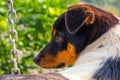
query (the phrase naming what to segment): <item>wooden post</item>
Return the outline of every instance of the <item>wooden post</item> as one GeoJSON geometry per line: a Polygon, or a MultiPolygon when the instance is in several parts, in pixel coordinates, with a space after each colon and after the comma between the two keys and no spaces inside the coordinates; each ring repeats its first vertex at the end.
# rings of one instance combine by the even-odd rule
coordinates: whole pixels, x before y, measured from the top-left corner
{"type": "Polygon", "coordinates": [[[43,73],[45,74],[35,75],[0,75],[0,80],[69,80],[67,79],[60,74],[58,73],[43,73]]]}

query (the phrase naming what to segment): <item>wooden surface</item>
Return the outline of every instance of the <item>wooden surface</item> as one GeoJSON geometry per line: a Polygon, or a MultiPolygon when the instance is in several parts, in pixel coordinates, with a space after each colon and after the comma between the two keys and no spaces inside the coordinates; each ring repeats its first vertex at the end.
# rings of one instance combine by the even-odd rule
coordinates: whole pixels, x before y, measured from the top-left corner
{"type": "Polygon", "coordinates": [[[0,75],[0,80],[69,80],[65,78],[61,75],[57,73],[43,73],[45,74],[37,75],[0,75]]]}

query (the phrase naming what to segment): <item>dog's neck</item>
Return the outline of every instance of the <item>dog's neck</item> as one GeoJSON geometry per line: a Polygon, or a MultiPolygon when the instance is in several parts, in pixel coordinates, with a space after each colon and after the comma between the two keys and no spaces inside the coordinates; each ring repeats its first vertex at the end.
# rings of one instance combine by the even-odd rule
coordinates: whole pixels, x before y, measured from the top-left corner
{"type": "MultiPolygon", "coordinates": [[[[81,51],[82,50],[87,46],[89,45],[98,39],[103,35],[107,33],[111,28],[115,27],[115,25],[119,23],[119,19],[113,15],[109,13],[107,14],[109,15],[101,13],[101,16],[100,13],[96,13],[95,17],[96,16],[95,22],[93,24],[89,25],[84,25],[77,33],[78,36],[82,36],[80,35],[82,34],[86,37],[83,43],[85,42],[86,43],[82,46],[84,46],[81,50],[80,46],[81,48],[81,43],[80,45],[76,45],[78,46],[77,49],[77,51],[78,55],[81,51]]],[[[97,10],[96,12],[98,12],[97,10]]]]}
{"type": "Polygon", "coordinates": [[[99,57],[100,58],[104,57],[102,58],[116,57],[120,57],[120,22],[117,24],[108,31],[98,39],[92,43],[87,46],[81,53],[80,51],[80,54],[77,61],[76,61],[75,65],[82,63],[80,62],[84,63],[85,62],[84,58],[85,59],[91,60],[89,59],[92,58],[96,56],[98,58],[99,57]]]}

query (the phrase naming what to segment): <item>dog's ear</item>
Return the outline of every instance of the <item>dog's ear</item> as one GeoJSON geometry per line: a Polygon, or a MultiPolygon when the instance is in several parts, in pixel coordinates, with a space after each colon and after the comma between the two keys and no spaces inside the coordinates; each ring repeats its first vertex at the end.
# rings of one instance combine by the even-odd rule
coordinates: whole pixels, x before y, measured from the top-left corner
{"type": "Polygon", "coordinates": [[[68,11],[66,11],[65,16],[65,23],[67,31],[71,34],[75,34],[82,26],[86,24],[86,25],[93,24],[94,20],[94,13],[90,10],[79,8],[75,8],[73,9],[68,9],[68,11]]]}

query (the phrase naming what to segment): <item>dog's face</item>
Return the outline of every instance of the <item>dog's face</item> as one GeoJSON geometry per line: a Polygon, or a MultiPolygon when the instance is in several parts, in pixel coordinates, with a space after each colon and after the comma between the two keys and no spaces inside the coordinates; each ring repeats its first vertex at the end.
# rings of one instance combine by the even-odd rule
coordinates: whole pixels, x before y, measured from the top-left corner
{"type": "MultiPolygon", "coordinates": [[[[89,44],[95,40],[102,35],[102,33],[106,32],[107,29],[105,29],[106,25],[107,22],[100,24],[101,21],[106,21],[105,20],[107,19],[103,18],[105,17],[99,18],[103,15],[104,15],[104,12],[100,10],[96,11],[96,12],[94,11],[92,6],[84,5],[76,5],[78,6],[73,6],[68,8],[68,10],[57,19],[53,26],[52,37],[52,38],[48,45],[39,52],[34,58],[34,62],[40,66],[44,67],[45,68],[57,68],[66,66],[70,64],[73,64],[77,58],[80,52],[89,44]],[[98,20],[100,22],[97,25],[98,20]],[[104,19],[102,20],[100,21],[100,19],[104,19]],[[102,27],[104,28],[100,28],[101,27],[102,27]],[[100,11],[101,13],[99,13],[100,11]],[[101,14],[102,12],[103,14],[101,14]],[[103,32],[100,32],[101,31],[103,32]]],[[[111,21],[109,20],[107,20],[107,21],[111,21]]]]}

